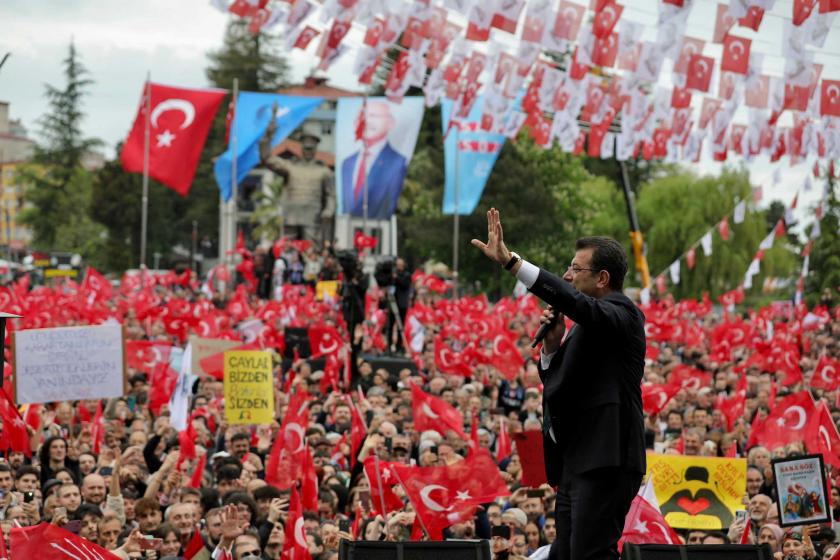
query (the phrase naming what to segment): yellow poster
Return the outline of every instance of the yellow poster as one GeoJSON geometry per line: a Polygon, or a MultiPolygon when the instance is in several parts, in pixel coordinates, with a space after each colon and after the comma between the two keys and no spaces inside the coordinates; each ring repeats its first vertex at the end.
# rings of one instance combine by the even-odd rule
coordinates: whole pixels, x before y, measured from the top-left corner
{"type": "Polygon", "coordinates": [[[677,529],[726,530],[732,522],[737,510],[746,509],[741,500],[746,493],[746,459],[739,459],[691,456],[647,454],[647,476],[653,476],[653,485],[662,514],[671,527],[677,529]]]}
{"type": "Polygon", "coordinates": [[[274,398],[271,354],[266,351],[247,350],[224,352],[224,385],[226,418],[229,424],[270,424],[274,418],[274,398]]]}
{"type": "Polygon", "coordinates": [[[316,299],[319,301],[331,301],[335,300],[337,296],[338,282],[336,281],[320,281],[316,283],[316,299]]]}

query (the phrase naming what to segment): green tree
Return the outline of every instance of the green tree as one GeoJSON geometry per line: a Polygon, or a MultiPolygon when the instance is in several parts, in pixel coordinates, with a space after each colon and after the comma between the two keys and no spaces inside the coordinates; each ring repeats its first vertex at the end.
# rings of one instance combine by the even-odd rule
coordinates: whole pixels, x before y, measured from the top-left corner
{"type": "Polygon", "coordinates": [[[820,234],[814,241],[809,261],[809,274],[806,278],[805,291],[807,302],[811,305],[818,303],[823,290],[829,290],[836,304],[838,297],[838,292],[840,288],[840,202],[838,198],[834,181],[829,177],[828,187],[829,191],[827,200],[823,207],[824,214],[819,226],[820,234]]]}
{"type": "Polygon", "coordinates": [[[86,234],[99,233],[88,218],[86,202],[90,200],[90,175],[81,166],[83,156],[102,143],[97,140],[83,137],[81,126],[84,116],[82,107],[87,88],[93,83],[79,59],[75,46],[71,43],[63,65],[66,83],[62,89],[48,84],[45,91],[50,111],[40,119],[42,142],[36,148],[31,163],[21,169],[19,178],[24,187],[25,208],[21,215],[21,221],[33,228],[33,244],[45,250],[83,250],[73,243],[76,237],[60,235],[61,225],[73,221],[74,225],[86,234]]]}
{"type": "MultiPolygon", "coordinates": [[[[742,198],[749,200],[751,189],[746,170],[725,169],[719,177],[698,177],[687,172],[657,179],[645,185],[638,200],[637,209],[642,230],[645,234],[648,258],[652,275],[663,273],[668,280],[669,290],[677,297],[699,297],[707,290],[713,297],[739,286],[761,242],[769,232],[766,211],[749,208],[743,223],[735,225],[730,218],[730,239],[724,242],[718,231],[713,231],[712,256],[705,257],[702,248],[696,246],[696,266],[690,271],[685,259],[681,259],[681,280],[679,286],[671,286],[667,267],[694,244],[723,217],[731,213],[737,201],[742,198]]],[[[787,243],[777,239],[772,249],[767,251],[761,265],[761,273],[753,279],[753,288],[749,293],[759,298],[763,280],[767,276],[788,277],[792,274],[796,260],[787,243]]]]}
{"type": "Polygon", "coordinates": [[[207,55],[210,64],[206,70],[207,78],[214,86],[232,90],[234,78],[238,79],[240,91],[273,92],[287,83],[289,66],[281,53],[282,46],[279,38],[263,32],[254,35],[249,32],[247,23],[244,19],[234,18],[229,22],[224,39],[223,46],[207,55]]]}

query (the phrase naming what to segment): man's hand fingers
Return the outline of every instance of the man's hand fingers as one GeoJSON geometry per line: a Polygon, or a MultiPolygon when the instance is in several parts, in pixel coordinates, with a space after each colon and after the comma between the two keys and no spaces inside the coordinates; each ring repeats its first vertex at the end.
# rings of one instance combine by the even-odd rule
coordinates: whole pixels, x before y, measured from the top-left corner
{"type": "Polygon", "coordinates": [[[484,243],[477,239],[472,239],[471,242],[472,245],[482,250],[483,251],[487,250],[488,246],[484,243]]]}

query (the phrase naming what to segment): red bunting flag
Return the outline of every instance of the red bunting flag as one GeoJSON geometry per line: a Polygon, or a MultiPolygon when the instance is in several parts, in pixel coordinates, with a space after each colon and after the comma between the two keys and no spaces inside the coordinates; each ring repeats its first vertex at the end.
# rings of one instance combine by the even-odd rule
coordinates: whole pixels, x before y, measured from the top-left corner
{"type": "Polygon", "coordinates": [[[265,467],[265,481],[270,484],[282,490],[293,487],[300,478],[304,459],[305,432],[308,426],[308,406],[303,397],[295,393],[291,398],[279,432],[275,439],[265,467]]]}
{"type": "Polygon", "coordinates": [[[150,176],[183,196],[187,195],[191,187],[197,164],[209,130],[219,106],[227,93],[222,90],[176,88],[148,82],[144,87],[144,91],[135,121],[123,147],[121,161],[126,172],[144,172],[145,137],[147,126],[150,136],[148,159],[148,172],[150,176]]]}
{"type": "Polygon", "coordinates": [[[836,360],[824,354],[820,358],[817,364],[810,383],[811,388],[818,389],[822,389],[826,391],[832,391],[837,389],[840,382],[840,360],[836,360]]]}
{"type": "Polygon", "coordinates": [[[751,40],[731,35],[727,35],[723,42],[723,53],[721,63],[721,70],[746,75],[749,67],[751,40]]]}
{"type": "Polygon", "coordinates": [[[496,461],[500,462],[504,459],[508,458],[512,453],[512,449],[510,437],[507,426],[503,418],[500,418],[499,432],[496,451],[496,461]]]}
{"type": "Polygon", "coordinates": [[[282,557],[292,560],[311,560],[311,556],[309,552],[304,525],[304,520],[302,503],[296,487],[292,486],[288,515],[286,521],[282,557]]]}
{"type": "Polygon", "coordinates": [[[203,453],[199,459],[194,469],[190,479],[189,487],[199,489],[202,487],[203,478],[207,460],[207,454],[203,453]]]}
{"type": "Polygon", "coordinates": [[[304,454],[304,460],[302,469],[301,488],[301,501],[304,510],[318,512],[318,480],[311,449],[307,444],[304,454]]]}
{"type": "Polygon", "coordinates": [[[4,389],[0,389],[0,419],[2,420],[3,428],[0,432],[0,450],[4,451],[8,449],[17,452],[23,452],[27,457],[31,457],[31,451],[28,432],[27,433],[26,424],[14,404],[12,400],[6,393],[4,389]]]}
{"type": "Polygon", "coordinates": [[[712,73],[714,66],[714,58],[703,56],[698,54],[690,57],[687,68],[686,81],[686,88],[704,92],[708,92],[711,81],[712,73]]]}

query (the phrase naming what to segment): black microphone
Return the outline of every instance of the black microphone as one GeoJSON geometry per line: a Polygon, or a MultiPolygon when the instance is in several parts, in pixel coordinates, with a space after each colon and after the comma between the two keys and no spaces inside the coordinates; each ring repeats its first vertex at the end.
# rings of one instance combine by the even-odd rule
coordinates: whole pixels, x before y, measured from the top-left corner
{"type": "Polygon", "coordinates": [[[550,329],[554,327],[557,323],[559,317],[559,313],[555,313],[552,319],[547,323],[542,324],[535,336],[532,342],[531,347],[536,348],[539,343],[544,339],[550,329]]]}

